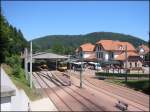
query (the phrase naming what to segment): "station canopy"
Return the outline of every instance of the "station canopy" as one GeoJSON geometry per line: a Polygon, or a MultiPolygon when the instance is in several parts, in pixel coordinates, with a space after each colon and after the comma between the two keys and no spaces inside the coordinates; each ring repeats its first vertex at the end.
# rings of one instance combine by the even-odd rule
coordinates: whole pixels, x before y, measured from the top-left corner
{"type": "Polygon", "coordinates": [[[36,53],[32,55],[32,58],[35,59],[45,59],[52,60],[56,60],[61,59],[59,60],[68,59],[68,56],[59,55],[57,54],[44,52],[39,52],[41,53],[36,53]]]}

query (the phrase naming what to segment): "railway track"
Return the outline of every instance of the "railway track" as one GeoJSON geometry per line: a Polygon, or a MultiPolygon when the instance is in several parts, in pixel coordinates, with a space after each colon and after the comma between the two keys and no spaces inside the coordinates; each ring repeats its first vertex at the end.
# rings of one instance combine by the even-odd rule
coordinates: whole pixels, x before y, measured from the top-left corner
{"type": "MultiPolygon", "coordinates": [[[[105,84],[106,86],[110,86],[115,89],[118,89],[125,93],[130,94],[135,96],[136,94],[136,100],[137,98],[142,99],[140,98],[147,100],[148,97],[142,93],[135,93],[135,91],[132,90],[124,87],[119,86],[112,84],[106,82],[105,84]],[[132,93],[134,92],[134,94],[132,93]],[[114,86],[115,86],[115,87],[114,88],[114,86]],[[141,97],[141,95],[142,95],[142,96],[141,97]]],[[[90,82],[89,83],[93,84],[92,81],[88,80],[91,78],[86,77],[86,79],[85,77],[86,81],[90,82]]],[[[104,85],[104,82],[100,82],[99,80],[99,83],[103,83],[104,85]]],[[[96,86],[96,85],[95,84],[95,86],[96,86]]],[[[97,87],[98,87],[98,86],[97,85],[97,87]]]]}
{"type": "MultiPolygon", "coordinates": [[[[82,95],[78,92],[73,89],[69,86],[67,86],[67,89],[69,89],[74,93],[78,94],[78,95],[86,100],[86,101],[92,103],[89,105],[95,105],[93,106],[97,107],[98,111],[101,111],[99,110],[103,111],[106,109],[103,107],[98,105],[92,101],[88,98],[82,95]],[[102,110],[102,109],[103,109],[104,110],[102,110]]],[[[77,88],[76,85],[75,86],[72,82],[72,87],[73,85],[76,89],[77,88]]],[[[64,89],[66,89],[65,87],[64,89]]]]}
{"type": "MultiPolygon", "coordinates": [[[[80,103],[80,107],[82,105],[83,112],[84,111],[102,111],[102,108],[98,106],[97,107],[92,103],[94,102],[89,101],[89,100],[84,98],[84,97],[76,93],[76,97],[71,94],[75,92],[73,91],[69,92],[69,91],[65,89],[68,89],[68,87],[66,88],[60,87],[62,86],[57,86],[57,87],[65,92],[73,98],[79,103],[80,103]],[[86,106],[83,102],[83,100],[87,102],[85,103],[88,103],[88,106],[86,106]],[[82,101],[78,99],[81,99],[82,97],[82,101]]],[[[40,75],[39,73],[38,76],[49,88],[49,84],[45,81],[48,79],[43,79],[40,75]]],[[[75,110],[71,109],[74,111],[77,111],[75,110]]],[[[44,78],[46,78],[45,76],[44,78]]],[[[53,89],[52,87],[51,89],[53,89]]],[[[70,90],[72,90],[71,88],[70,90]]],[[[56,92],[55,94],[57,94],[56,92]]],[[[70,108],[72,108],[71,106],[70,108]]]]}
{"type": "MultiPolygon", "coordinates": [[[[94,87],[88,85],[84,83],[87,87],[88,89],[89,87],[95,90],[104,94],[105,94],[107,93],[105,92],[104,92],[96,88],[92,88],[94,87]]],[[[137,106],[130,104],[130,106],[132,106],[130,109],[132,108],[133,111],[133,108],[132,107],[137,108],[139,112],[139,109],[141,111],[145,111],[143,110],[137,106]]],[[[107,94],[109,96],[115,98],[113,99],[118,99],[112,95],[107,94]]],[[[74,85],[74,87],[78,88],[76,86],[78,85],[76,85],[72,83],[72,85],[74,85]]],[[[58,74],[58,73],[57,72],[57,74],[58,74]]],[[[109,111],[110,111],[110,110],[109,109],[109,111]]],[[[117,109],[117,111],[118,111],[118,110],[117,109]]]]}
{"type": "MultiPolygon", "coordinates": [[[[101,84],[103,83],[103,84],[104,86],[100,88],[102,88],[105,89],[109,91],[111,90],[109,89],[113,89],[114,91],[112,92],[118,95],[127,99],[131,100],[131,97],[133,102],[134,100],[134,102],[146,107],[149,108],[149,99],[148,101],[149,97],[144,97],[144,94],[142,97],[141,94],[136,94],[134,90],[134,93],[128,91],[130,91],[130,90],[125,88],[125,87],[120,89],[117,85],[117,87],[115,86],[114,88],[114,85],[109,84],[105,84],[105,86],[104,83],[103,82],[98,82],[100,83],[98,84],[102,83],[101,84]],[[117,91],[120,90],[120,93],[114,92],[117,91]],[[109,86],[111,88],[106,88],[109,86]],[[143,102],[144,100],[144,104],[143,102]]],[[[98,85],[93,83],[93,81],[88,80],[90,79],[85,78],[86,81],[92,85],[96,87],[99,87],[101,86],[98,86],[98,85]]]]}
{"type": "MultiPolygon", "coordinates": [[[[51,89],[52,91],[51,92],[53,92],[53,94],[55,94],[56,96],[54,98],[58,99],[58,101],[60,101],[60,103],[61,103],[65,105],[62,105],[61,107],[63,107],[63,108],[60,108],[60,105],[58,106],[58,103],[56,103],[52,97],[49,93],[50,93],[50,91],[47,90],[47,89],[44,88],[43,85],[41,84],[41,82],[37,76],[37,74],[35,75],[35,74],[33,74],[34,77],[37,81],[40,86],[46,92],[47,95],[51,101],[53,101],[54,104],[56,108],[59,110],[61,110],[61,111],[73,111],[63,100],[61,97],[59,97],[59,95],[57,95],[57,93],[53,89],[51,89]]],[[[48,86],[47,86],[48,87],[48,86]]],[[[50,88],[51,88],[51,87],[50,88]]]]}
{"type": "MultiPolygon", "coordinates": [[[[148,98],[148,96],[147,96],[142,93],[135,93],[135,91],[132,90],[127,88],[116,85],[115,86],[114,88],[114,84],[112,84],[108,83],[110,84],[99,81],[97,81],[100,85],[102,84],[103,85],[103,89],[104,89],[109,86],[112,86],[110,87],[116,90],[119,90],[123,93],[121,93],[122,95],[127,94],[133,95],[134,97],[134,99],[140,99],[138,100],[142,99],[147,100],[148,98]],[[134,92],[134,94],[132,93],[134,92]]],[[[99,88],[101,86],[96,86],[97,84],[92,83],[95,82],[96,80],[88,78],[89,77],[84,77],[85,80],[91,84],[99,88]],[[94,81],[89,81],[92,80],[94,81]]],[[[77,76],[75,77],[79,79],[79,76],[77,76]]],[[[72,73],[76,75],[78,74],[72,73]]],[[[148,102],[147,103],[148,105],[148,102]]]]}
{"type": "MultiPolygon", "coordinates": [[[[95,86],[95,84],[91,83],[91,81],[88,80],[86,78],[83,79],[86,80],[88,82],[88,84],[84,82],[83,82],[87,86],[99,92],[104,92],[102,90],[100,90],[100,88],[103,89],[106,91],[112,92],[112,89],[107,87],[95,86]]],[[[120,95],[120,94],[116,93],[118,96],[128,99],[128,100],[131,100],[131,98],[127,97],[124,95],[124,96],[120,95]],[[125,96],[125,97],[124,96],[125,96]]],[[[137,100],[136,101],[135,100],[131,102],[135,102],[135,103],[139,104],[145,107],[145,105],[144,105],[140,102],[139,101],[137,102],[137,100]]],[[[133,106],[141,110],[141,108],[138,107],[138,106],[135,106],[131,104],[133,106]]],[[[79,77],[76,77],[76,76],[72,75],[75,78],[79,79],[79,77]]],[[[113,97],[116,98],[116,97],[113,96],[112,95],[108,94],[108,95],[113,97]]],[[[125,92],[121,94],[126,94],[125,92]]],[[[144,110],[142,110],[143,112],[144,110]]],[[[76,74],[75,74],[76,75],[76,74]]]]}

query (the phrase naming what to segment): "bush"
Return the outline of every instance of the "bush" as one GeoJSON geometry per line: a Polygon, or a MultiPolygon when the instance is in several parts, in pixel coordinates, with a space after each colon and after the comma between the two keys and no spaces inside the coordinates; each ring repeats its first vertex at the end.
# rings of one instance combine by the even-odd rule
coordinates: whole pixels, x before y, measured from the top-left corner
{"type": "Polygon", "coordinates": [[[149,88],[150,89],[149,81],[147,82],[146,82],[142,88],[142,89],[145,93],[150,94],[149,88]]]}
{"type": "Polygon", "coordinates": [[[13,67],[13,71],[12,75],[17,76],[15,77],[20,78],[21,67],[16,65],[16,63],[13,67]]]}
{"type": "Polygon", "coordinates": [[[133,88],[137,90],[142,90],[144,93],[149,94],[150,94],[149,89],[150,85],[149,87],[149,80],[142,80],[136,81],[130,80],[132,81],[128,81],[126,84],[125,81],[121,82],[127,85],[129,87],[133,88]]]}
{"type": "Polygon", "coordinates": [[[12,55],[11,57],[7,57],[6,59],[6,63],[12,67],[12,75],[13,75],[17,78],[21,78],[22,77],[23,79],[24,75],[24,72],[22,68],[21,67],[21,60],[19,56],[17,55],[12,55]]]}

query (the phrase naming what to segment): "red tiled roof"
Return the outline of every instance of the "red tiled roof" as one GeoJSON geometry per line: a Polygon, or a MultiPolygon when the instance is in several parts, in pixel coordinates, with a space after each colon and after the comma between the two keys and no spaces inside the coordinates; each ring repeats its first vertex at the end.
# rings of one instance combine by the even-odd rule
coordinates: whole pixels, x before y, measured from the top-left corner
{"type": "MultiPolygon", "coordinates": [[[[117,56],[115,60],[125,60],[125,52],[117,56]]],[[[127,58],[131,56],[139,56],[137,53],[133,52],[127,52],[127,58]]]]}
{"type": "Polygon", "coordinates": [[[110,51],[118,50],[122,50],[119,48],[121,47],[124,49],[121,49],[124,50],[126,45],[127,45],[127,51],[136,51],[136,50],[133,45],[128,42],[124,42],[109,40],[101,40],[95,44],[99,44],[97,45],[101,44],[105,50],[112,50],[110,51]]]}
{"type": "Polygon", "coordinates": [[[83,50],[81,51],[93,51],[94,49],[94,45],[90,43],[84,43],[86,44],[83,44],[79,47],[83,50]]]}

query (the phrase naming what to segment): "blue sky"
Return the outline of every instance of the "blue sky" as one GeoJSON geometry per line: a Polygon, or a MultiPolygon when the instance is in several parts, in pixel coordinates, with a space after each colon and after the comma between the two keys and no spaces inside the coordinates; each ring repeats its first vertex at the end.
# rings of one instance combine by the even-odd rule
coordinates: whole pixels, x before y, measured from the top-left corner
{"type": "Polygon", "coordinates": [[[143,39],[147,41],[149,38],[148,32],[149,32],[149,1],[109,1],[105,2],[99,1],[63,1],[27,1],[3,1],[2,4],[3,14],[12,25],[16,27],[22,31],[26,39],[29,40],[43,36],[47,35],[68,34],[84,34],[88,33],[101,31],[110,32],[114,32],[132,35],[143,39]]]}

